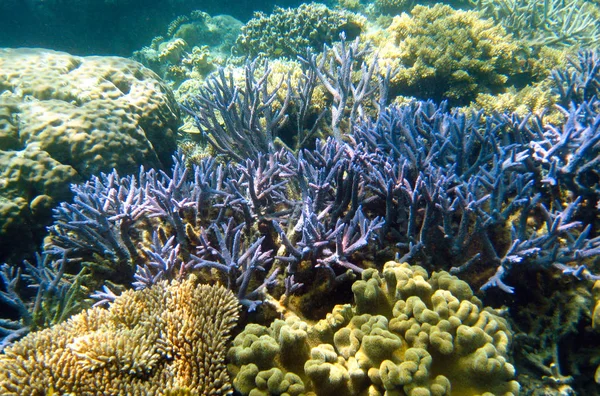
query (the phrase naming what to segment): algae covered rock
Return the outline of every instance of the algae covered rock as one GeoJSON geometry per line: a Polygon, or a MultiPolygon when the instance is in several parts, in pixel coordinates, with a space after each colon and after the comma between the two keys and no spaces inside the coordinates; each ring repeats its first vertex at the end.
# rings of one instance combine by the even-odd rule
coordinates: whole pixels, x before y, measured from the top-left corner
{"type": "Polygon", "coordinates": [[[430,276],[422,267],[388,262],[381,273],[373,269],[364,270],[363,279],[354,284],[355,305],[339,305],[324,319],[312,325],[294,316],[273,322],[269,328],[252,324],[236,337],[228,353],[229,367],[234,377],[234,387],[243,394],[283,394],[274,391],[314,393],[320,395],[340,394],[349,395],[371,395],[393,394],[414,396],[423,395],[478,395],[482,394],[515,395],[519,393],[519,385],[514,379],[515,371],[509,360],[509,350],[512,334],[507,322],[490,309],[485,309],[467,284],[446,272],[436,272],[430,276]],[[274,380],[264,382],[266,377],[274,380]]]}
{"type": "Polygon", "coordinates": [[[47,224],[52,206],[69,197],[69,184],[115,168],[121,172],[136,172],[141,164],[160,168],[170,163],[170,157],[176,148],[175,137],[179,116],[178,107],[170,90],[155,74],[138,63],[127,59],[115,57],[79,57],[60,52],[40,49],[0,49],[0,180],[2,191],[0,237],[3,241],[1,261],[6,259],[17,245],[30,250],[31,238],[47,224]]]}

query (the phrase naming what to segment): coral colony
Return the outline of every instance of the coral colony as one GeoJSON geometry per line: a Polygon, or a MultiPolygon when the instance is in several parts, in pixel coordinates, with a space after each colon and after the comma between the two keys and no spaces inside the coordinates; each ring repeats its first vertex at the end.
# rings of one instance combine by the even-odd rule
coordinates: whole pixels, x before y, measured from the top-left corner
{"type": "Polygon", "coordinates": [[[3,265],[1,274],[4,285],[0,300],[14,311],[13,317],[0,320],[3,347],[28,331],[56,324],[86,304],[85,293],[103,302],[115,300],[113,290],[131,286],[141,290],[166,279],[181,278],[193,272],[206,281],[217,279],[233,291],[249,312],[257,309],[270,296],[308,294],[309,284],[315,300],[384,259],[393,258],[456,274],[480,273],[478,288],[486,292],[495,287],[509,294],[517,291],[506,279],[524,271],[543,271],[553,268],[579,279],[600,279],[588,267],[600,253],[597,224],[587,222],[600,207],[600,63],[598,52],[582,52],[569,70],[556,70],[553,75],[565,122],[560,128],[544,123],[543,115],[526,116],[450,111],[446,104],[421,101],[403,105],[386,105],[386,85],[392,72],[380,73],[375,66],[362,64],[358,40],[351,43],[343,42],[319,59],[309,52],[302,60],[305,75],[297,87],[280,83],[268,89],[269,65],[264,64],[261,77],[256,63],[247,63],[244,84],[239,88],[223,69],[212,78],[197,98],[184,106],[216,150],[236,160],[225,164],[209,156],[187,169],[183,155],[177,153],[170,173],[142,167],[137,175],[99,174],[86,183],[72,186],[74,200],[56,208],[47,245],[35,264],[3,265]],[[312,91],[321,83],[334,99],[328,114],[307,117],[312,91]],[[297,147],[285,146],[282,128],[290,102],[294,101],[297,147]],[[309,145],[323,119],[330,120],[333,137],[309,145]],[[361,72],[358,82],[350,76],[361,72]]]}

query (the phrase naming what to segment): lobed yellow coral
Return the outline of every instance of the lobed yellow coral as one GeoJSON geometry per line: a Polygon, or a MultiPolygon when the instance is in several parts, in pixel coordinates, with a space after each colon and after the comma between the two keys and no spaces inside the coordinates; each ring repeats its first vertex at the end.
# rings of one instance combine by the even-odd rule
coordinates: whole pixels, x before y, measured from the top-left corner
{"type": "Polygon", "coordinates": [[[236,389],[245,395],[287,394],[402,395],[416,396],[425,395],[478,395],[482,394],[515,395],[519,393],[519,385],[514,379],[514,367],[507,361],[511,335],[507,322],[491,310],[483,308],[480,300],[475,297],[467,283],[445,272],[437,272],[430,276],[422,267],[388,262],[381,273],[373,269],[364,270],[362,279],[353,285],[355,305],[339,305],[323,320],[312,326],[295,316],[275,321],[269,328],[250,324],[234,341],[228,355],[236,389]]]}
{"type": "Polygon", "coordinates": [[[73,317],[66,322],[48,329],[30,334],[15,344],[6,348],[0,356],[0,393],[4,395],[43,395],[48,393],[103,394],[151,394],[156,395],[180,393],[195,395],[217,395],[230,393],[231,386],[224,362],[226,342],[238,316],[239,304],[232,292],[220,286],[198,285],[196,277],[192,276],[186,281],[161,282],[147,289],[136,291],[126,291],[106,309],[98,307],[87,310],[73,317]]]}

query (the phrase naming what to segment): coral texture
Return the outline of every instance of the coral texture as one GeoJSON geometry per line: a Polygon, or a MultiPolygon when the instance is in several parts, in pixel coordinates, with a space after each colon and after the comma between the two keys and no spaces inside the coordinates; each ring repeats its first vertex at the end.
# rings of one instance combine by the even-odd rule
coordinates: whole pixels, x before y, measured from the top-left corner
{"type": "Polygon", "coordinates": [[[477,93],[493,92],[504,86],[510,76],[524,72],[524,59],[520,59],[520,51],[525,51],[502,27],[494,24],[492,20],[482,19],[477,12],[456,10],[446,5],[439,4],[432,7],[416,6],[410,13],[395,17],[386,34],[374,39],[380,42],[380,58],[384,64],[400,69],[392,79],[392,89],[403,95],[407,95],[438,100],[445,98],[460,104],[473,99],[477,93]]]}
{"type": "Polygon", "coordinates": [[[183,282],[163,282],[141,291],[127,291],[113,301],[108,309],[97,307],[84,311],[64,323],[42,331],[30,334],[19,342],[7,348],[0,357],[0,392],[4,395],[40,395],[56,393],[95,394],[162,394],[221,395],[230,392],[231,386],[224,361],[228,336],[237,319],[239,304],[231,292],[220,286],[197,285],[194,276],[183,282]]]}
{"type": "Polygon", "coordinates": [[[171,92],[152,72],[136,62],[119,57],[77,57],[65,53],[36,49],[1,49],[0,54],[0,138],[0,184],[3,191],[2,214],[0,222],[1,237],[7,242],[0,259],[5,259],[14,247],[26,245],[31,239],[21,237],[48,224],[51,207],[69,196],[69,183],[115,168],[126,173],[136,171],[140,163],[158,167],[169,164],[171,154],[175,148],[175,134],[178,122],[178,107],[171,92]],[[13,242],[16,233],[22,239],[13,242]]]}
{"type": "Polygon", "coordinates": [[[294,316],[276,321],[268,328],[252,324],[236,337],[228,354],[232,370],[235,374],[234,385],[243,394],[263,395],[285,392],[293,396],[310,390],[320,395],[340,394],[348,395],[369,394],[381,394],[434,395],[476,395],[488,392],[497,395],[518,395],[519,385],[514,379],[514,369],[507,359],[512,335],[506,321],[490,309],[484,309],[479,299],[475,297],[467,283],[445,272],[436,272],[430,276],[422,267],[388,262],[381,273],[372,269],[363,271],[363,278],[352,286],[356,305],[339,305],[323,320],[312,326],[294,316]]]}
{"type": "Polygon", "coordinates": [[[216,65],[224,63],[226,58],[230,55],[231,49],[240,32],[243,23],[228,15],[219,15],[212,17],[203,11],[194,11],[187,15],[182,15],[173,20],[167,30],[165,37],[159,36],[154,38],[151,44],[134,52],[133,58],[151,69],[175,87],[185,80],[194,81],[202,78],[212,71],[216,65]]]}
{"type": "Polygon", "coordinates": [[[576,46],[592,47],[597,44],[600,39],[600,25],[598,21],[600,14],[600,8],[598,3],[582,0],[508,0],[504,1],[482,0],[472,3],[485,15],[491,17],[497,22],[504,26],[508,31],[518,38],[526,40],[528,45],[535,46],[549,45],[557,47],[576,46]]]}
{"type": "Polygon", "coordinates": [[[294,58],[300,54],[305,54],[307,48],[320,51],[324,44],[330,44],[339,39],[340,33],[344,33],[348,39],[352,39],[358,36],[364,28],[365,20],[363,16],[346,11],[329,9],[324,5],[316,3],[301,4],[298,8],[285,8],[275,7],[274,12],[268,16],[259,12],[242,28],[242,32],[237,41],[237,46],[243,54],[254,56],[259,55],[265,55],[273,57],[289,57],[294,58]]]}

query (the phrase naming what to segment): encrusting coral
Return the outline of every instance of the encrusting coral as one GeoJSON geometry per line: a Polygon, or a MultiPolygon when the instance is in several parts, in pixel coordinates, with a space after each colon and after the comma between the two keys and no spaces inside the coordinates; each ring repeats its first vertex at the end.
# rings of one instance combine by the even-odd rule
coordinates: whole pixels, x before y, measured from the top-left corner
{"type": "Polygon", "coordinates": [[[431,276],[421,267],[388,262],[381,273],[373,269],[366,270],[352,288],[356,305],[338,305],[326,318],[312,326],[295,316],[275,321],[269,328],[250,324],[234,341],[228,355],[236,389],[245,395],[287,394],[292,395],[307,394],[381,395],[385,394],[430,395],[478,395],[482,394],[515,395],[519,393],[519,385],[514,379],[514,367],[507,361],[512,334],[505,320],[489,309],[484,308],[467,283],[445,272],[435,272],[431,276]]]}
{"type": "Polygon", "coordinates": [[[115,298],[108,309],[97,307],[87,310],[63,323],[42,331],[30,334],[18,342],[6,348],[0,356],[0,393],[4,395],[85,394],[147,394],[160,395],[164,394],[217,395],[227,394],[232,390],[225,364],[226,343],[238,316],[239,304],[232,292],[220,286],[198,285],[196,277],[192,275],[185,281],[160,282],[152,287],[138,291],[130,290],[115,298]]]}

